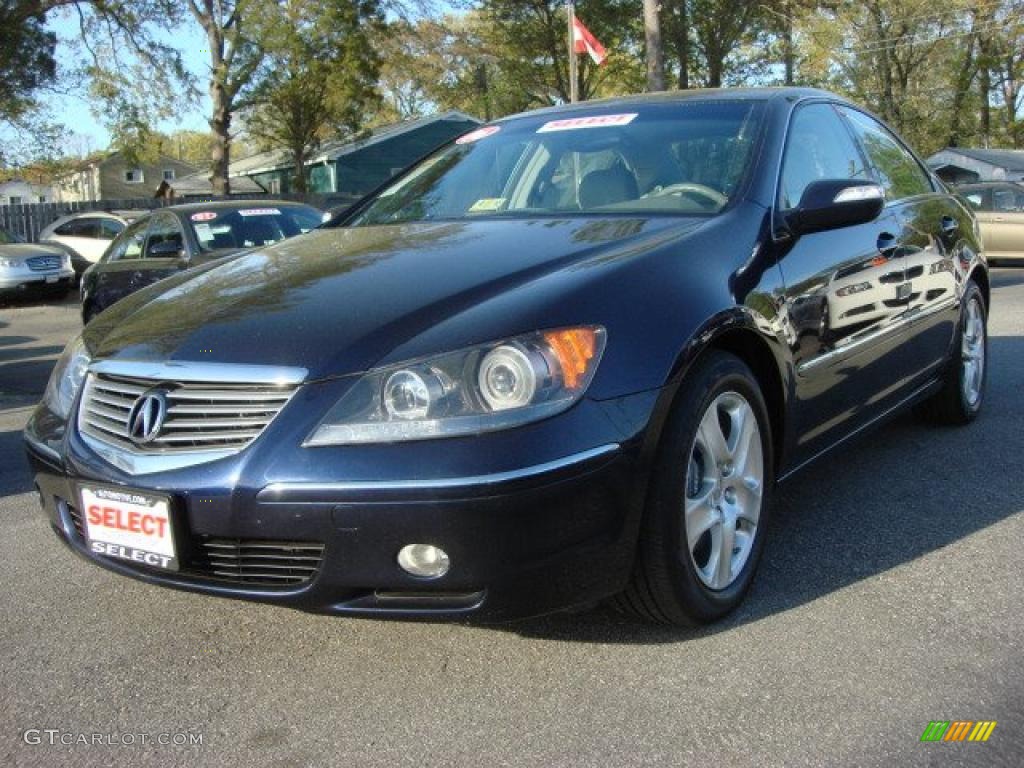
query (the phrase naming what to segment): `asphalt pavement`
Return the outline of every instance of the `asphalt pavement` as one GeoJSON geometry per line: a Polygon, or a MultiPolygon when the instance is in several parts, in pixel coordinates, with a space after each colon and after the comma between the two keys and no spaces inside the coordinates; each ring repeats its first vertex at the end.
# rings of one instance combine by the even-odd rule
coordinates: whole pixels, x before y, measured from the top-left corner
{"type": "Polygon", "coordinates": [[[994,271],[988,402],[978,422],[965,429],[932,428],[905,415],[794,479],[777,494],[762,568],[743,608],[721,624],[697,632],[645,626],[604,608],[495,627],[332,618],[167,590],[120,577],[81,561],[59,543],[39,512],[19,434],[60,350],[80,326],[74,301],[0,306],[0,735],[0,765],[322,766],[631,766],[636,765],[779,766],[1024,766],[1024,493],[1021,464],[1024,449],[1024,269],[994,271]],[[997,721],[986,743],[921,743],[919,737],[931,720],[997,721]]]}

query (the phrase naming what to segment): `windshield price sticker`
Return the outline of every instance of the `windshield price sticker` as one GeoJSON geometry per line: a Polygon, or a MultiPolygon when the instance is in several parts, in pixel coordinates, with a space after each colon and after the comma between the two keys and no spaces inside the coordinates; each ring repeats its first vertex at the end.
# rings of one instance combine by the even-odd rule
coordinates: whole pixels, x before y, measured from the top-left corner
{"type": "Polygon", "coordinates": [[[192,214],[190,218],[192,222],[203,222],[210,221],[217,218],[218,213],[206,211],[208,212],[200,212],[192,214]]]}
{"type": "Polygon", "coordinates": [[[261,208],[259,209],[243,209],[238,211],[239,215],[243,217],[273,215],[280,215],[280,210],[275,208],[261,208]]]}
{"type": "Polygon", "coordinates": [[[538,129],[536,133],[542,133],[604,127],[612,127],[628,125],[637,117],[639,113],[624,113],[626,114],[604,115],[563,119],[547,122],[538,129]]]}
{"type": "Polygon", "coordinates": [[[460,145],[472,143],[492,135],[500,131],[501,127],[496,125],[482,127],[458,138],[455,143],[460,145]]]}

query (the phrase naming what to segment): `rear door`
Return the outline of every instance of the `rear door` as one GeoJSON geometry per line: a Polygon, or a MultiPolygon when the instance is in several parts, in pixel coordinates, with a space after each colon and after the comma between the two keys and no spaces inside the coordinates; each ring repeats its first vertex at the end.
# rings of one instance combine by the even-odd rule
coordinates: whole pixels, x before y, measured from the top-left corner
{"type": "MultiPolygon", "coordinates": [[[[900,310],[892,302],[896,289],[887,282],[889,274],[902,272],[902,258],[896,247],[895,220],[885,211],[877,220],[864,224],[784,239],[779,263],[785,280],[786,328],[796,372],[794,449],[800,460],[808,459],[869,420],[879,411],[879,394],[890,391],[901,375],[902,366],[898,356],[898,328],[893,320],[900,310]]],[[[811,182],[824,179],[873,179],[868,163],[832,104],[817,102],[799,106],[791,119],[779,185],[779,220],[798,205],[802,193],[811,182]]]]}
{"type": "Polygon", "coordinates": [[[1003,258],[1024,259],[1024,187],[1010,184],[992,186],[991,191],[991,209],[985,213],[981,223],[989,256],[996,259],[1003,258]]]}
{"type": "Polygon", "coordinates": [[[958,286],[953,258],[965,232],[969,233],[973,225],[970,216],[958,202],[934,181],[923,165],[895,135],[874,118],[858,110],[844,107],[840,110],[848,121],[885,191],[889,213],[895,218],[898,246],[902,259],[902,271],[895,271],[885,277],[896,294],[891,298],[895,320],[906,326],[907,334],[900,356],[905,375],[900,392],[935,375],[933,370],[947,360],[959,315],[958,286]]]}

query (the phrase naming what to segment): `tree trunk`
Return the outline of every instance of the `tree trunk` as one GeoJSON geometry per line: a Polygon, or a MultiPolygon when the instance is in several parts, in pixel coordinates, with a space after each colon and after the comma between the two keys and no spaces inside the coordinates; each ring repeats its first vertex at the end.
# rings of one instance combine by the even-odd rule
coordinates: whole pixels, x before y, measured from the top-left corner
{"type": "Polygon", "coordinates": [[[649,92],[665,90],[665,82],[658,0],[643,0],[645,35],[645,44],[647,75],[647,88],[649,92]]]}
{"type": "Polygon", "coordinates": [[[211,153],[211,183],[214,195],[225,196],[230,193],[229,171],[230,153],[230,134],[231,114],[224,89],[219,83],[211,82],[210,89],[212,104],[212,116],[209,122],[212,134],[211,153]]]}
{"type": "Polygon", "coordinates": [[[293,164],[295,169],[293,180],[293,192],[299,195],[306,195],[308,190],[307,179],[305,174],[306,150],[305,146],[294,146],[291,151],[293,164]]]}
{"type": "Polygon", "coordinates": [[[680,89],[689,89],[689,58],[690,52],[689,29],[689,17],[688,0],[677,0],[676,5],[678,18],[676,26],[676,43],[679,59],[680,67],[678,84],[680,89]]]}
{"type": "Polygon", "coordinates": [[[793,36],[793,20],[791,14],[791,8],[789,3],[785,3],[783,7],[785,14],[782,33],[785,86],[793,86],[795,83],[795,50],[793,36]]]}

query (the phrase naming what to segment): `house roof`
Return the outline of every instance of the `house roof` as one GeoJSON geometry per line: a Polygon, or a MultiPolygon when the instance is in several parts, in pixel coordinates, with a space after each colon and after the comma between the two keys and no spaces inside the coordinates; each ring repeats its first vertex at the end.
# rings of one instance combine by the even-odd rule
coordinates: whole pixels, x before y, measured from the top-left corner
{"type": "MultiPolygon", "coordinates": [[[[188,196],[213,195],[213,189],[208,172],[204,171],[180,177],[170,181],[162,181],[155,192],[158,197],[168,188],[172,189],[176,196],[188,196]]],[[[264,193],[266,190],[256,182],[247,176],[233,178],[230,183],[231,192],[241,194],[255,194],[264,193]]]]}
{"type": "MultiPolygon", "coordinates": [[[[988,149],[949,147],[936,154],[942,154],[946,153],[955,154],[1005,169],[1009,171],[1024,171],[1024,150],[988,149]]],[[[949,165],[944,159],[935,158],[934,162],[930,159],[929,164],[933,166],[937,165],[949,165]]]]}
{"type": "MultiPolygon", "coordinates": [[[[309,160],[310,165],[337,160],[341,157],[369,146],[386,141],[431,124],[444,121],[482,123],[479,119],[457,110],[451,110],[446,112],[384,126],[374,130],[366,137],[354,140],[337,140],[326,142],[309,160]]],[[[290,154],[281,150],[272,150],[245,157],[231,163],[229,175],[233,178],[245,175],[252,175],[293,167],[290,154]]]]}

